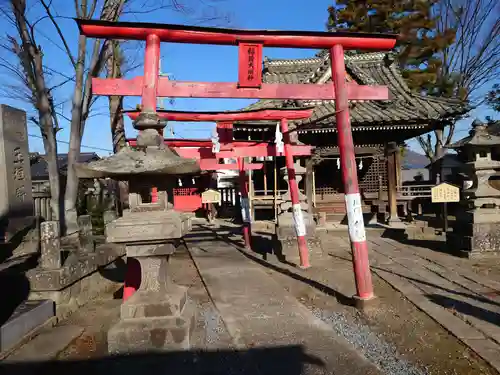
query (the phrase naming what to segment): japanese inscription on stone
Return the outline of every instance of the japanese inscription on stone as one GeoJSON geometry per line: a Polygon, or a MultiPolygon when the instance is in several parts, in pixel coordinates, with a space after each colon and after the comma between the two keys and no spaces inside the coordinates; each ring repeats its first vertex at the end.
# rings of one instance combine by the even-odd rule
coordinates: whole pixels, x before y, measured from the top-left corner
{"type": "Polygon", "coordinates": [[[431,189],[431,199],[433,203],[443,203],[460,202],[460,190],[457,186],[447,183],[442,183],[435,186],[431,189]]]}
{"type": "Polygon", "coordinates": [[[26,116],[25,112],[5,105],[0,105],[0,177],[4,182],[2,187],[0,187],[0,214],[11,218],[16,217],[24,217],[33,215],[33,206],[29,156],[27,135],[26,116]]]}

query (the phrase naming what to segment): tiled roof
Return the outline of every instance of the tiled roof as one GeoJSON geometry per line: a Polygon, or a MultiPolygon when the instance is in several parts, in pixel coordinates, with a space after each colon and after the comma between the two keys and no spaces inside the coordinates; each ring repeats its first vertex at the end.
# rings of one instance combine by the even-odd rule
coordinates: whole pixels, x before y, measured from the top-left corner
{"type": "MultiPolygon", "coordinates": [[[[443,120],[464,114],[467,110],[466,106],[458,100],[424,96],[411,91],[404,81],[397,63],[390,54],[382,53],[346,54],[345,60],[348,79],[363,85],[384,85],[389,87],[391,98],[386,101],[371,101],[351,102],[351,121],[353,125],[381,125],[398,123],[405,124],[418,124],[426,123],[436,120],[443,120]]],[[[324,52],[318,56],[310,59],[289,60],[274,60],[266,59],[264,62],[263,79],[265,83],[323,83],[331,81],[331,74],[329,54],[324,52]]],[[[313,102],[297,101],[291,103],[280,100],[261,100],[244,109],[257,109],[293,106],[315,105],[315,109],[311,118],[296,124],[306,129],[312,124],[315,128],[322,127],[330,127],[335,121],[335,109],[334,100],[313,102]]]]}
{"type": "MultiPolygon", "coordinates": [[[[37,153],[30,153],[31,169],[31,175],[33,180],[40,180],[47,179],[48,175],[47,164],[44,158],[44,156],[37,153]]],[[[90,161],[99,159],[99,156],[95,153],[80,153],[79,159],[79,163],[85,163],[90,161]]],[[[60,171],[64,172],[67,168],[68,154],[58,154],[57,157],[60,171]]]]}

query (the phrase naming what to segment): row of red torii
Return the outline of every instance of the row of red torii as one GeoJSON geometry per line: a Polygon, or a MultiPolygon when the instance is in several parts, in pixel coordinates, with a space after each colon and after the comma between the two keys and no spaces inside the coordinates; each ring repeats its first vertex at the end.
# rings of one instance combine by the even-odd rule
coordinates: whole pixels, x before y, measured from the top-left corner
{"type": "MultiPolygon", "coordinates": [[[[243,157],[274,156],[284,156],[287,168],[301,267],[306,268],[310,267],[304,222],[300,208],[298,188],[293,165],[293,156],[310,155],[310,147],[291,144],[288,129],[288,120],[299,120],[311,117],[312,109],[271,110],[240,112],[200,113],[157,111],[157,97],[186,98],[231,98],[301,100],[335,100],[338,142],[343,180],[357,294],[355,298],[364,301],[371,300],[374,296],[368,258],[368,252],[359,191],[357,172],[349,115],[349,100],[389,100],[389,88],[381,86],[366,86],[347,82],[344,60],[344,50],[391,50],[395,45],[398,38],[394,35],[339,32],[270,31],[266,30],[240,30],[177,25],[87,20],[77,20],[81,34],[96,38],[130,40],[145,40],[144,76],[130,79],[109,79],[93,78],[92,89],[94,95],[141,96],[141,112],[158,114],[163,119],[169,121],[213,121],[218,123],[218,127],[228,129],[234,121],[279,121],[284,143],[284,152],[278,152],[275,145],[251,142],[235,142],[226,138],[222,139],[218,153],[204,147],[195,148],[175,147],[180,156],[209,160],[200,163],[212,163],[220,158],[237,158],[240,175],[246,170],[243,157]],[[238,82],[194,82],[172,81],[159,76],[160,42],[221,45],[233,45],[238,47],[238,82]],[[332,83],[316,84],[266,84],[262,82],[262,52],[264,47],[326,49],[330,51],[332,74],[332,83]]],[[[250,220],[246,220],[244,227],[245,244],[250,244],[250,220]]],[[[247,185],[243,182],[241,191],[243,198],[247,198],[247,185]]],[[[133,120],[140,112],[133,111],[128,113],[133,120]]]]}

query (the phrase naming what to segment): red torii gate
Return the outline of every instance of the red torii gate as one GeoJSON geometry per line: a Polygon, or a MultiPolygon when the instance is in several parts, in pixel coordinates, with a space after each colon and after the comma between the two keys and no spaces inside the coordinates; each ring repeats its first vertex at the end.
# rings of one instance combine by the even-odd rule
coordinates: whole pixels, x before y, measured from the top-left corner
{"type": "MultiPolygon", "coordinates": [[[[81,33],[89,37],[113,39],[146,40],[146,46],[144,68],[144,77],[137,77],[131,80],[121,79],[105,79],[93,78],[92,85],[93,93],[97,95],[142,96],[142,112],[147,115],[156,114],[156,97],[237,98],[320,100],[335,100],[339,150],[344,186],[349,228],[349,236],[351,241],[357,293],[356,298],[361,301],[370,300],[374,297],[368,258],[368,252],[359,191],[349,113],[349,100],[385,100],[389,98],[388,87],[365,86],[347,83],[344,60],[344,49],[369,50],[389,50],[394,48],[397,39],[395,35],[372,34],[368,33],[249,30],[237,30],[148,23],[114,22],[95,20],[77,20],[81,33]],[[225,45],[237,45],[239,49],[239,75],[237,83],[217,83],[172,81],[158,76],[160,53],[160,44],[162,42],[225,45]],[[287,48],[328,49],[330,53],[333,84],[262,84],[262,50],[264,46],[287,48]]],[[[285,150],[287,165],[294,157],[285,150]]],[[[282,122],[282,132],[288,134],[287,124],[282,122]]]]}
{"type": "MultiPolygon", "coordinates": [[[[214,152],[212,148],[212,141],[200,141],[197,146],[204,142],[209,142],[210,147],[187,148],[186,144],[197,144],[193,142],[184,142],[165,140],[165,144],[172,148],[182,157],[200,159],[200,167],[204,169],[239,169],[240,189],[242,200],[243,233],[246,247],[251,248],[251,221],[248,198],[248,186],[245,176],[245,170],[257,169],[255,164],[244,162],[243,156],[251,157],[268,156],[286,156],[287,151],[292,157],[287,163],[289,178],[289,185],[292,203],[300,205],[298,189],[293,165],[293,156],[311,155],[311,146],[291,145],[288,134],[286,134],[284,147],[289,149],[281,152],[267,142],[242,142],[233,140],[233,122],[240,121],[280,121],[282,128],[287,129],[287,121],[305,119],[312,115],[312,108],[303,108],[299,109],[269,109],[249,111],[199,112],[157,110],[158,117],[164,121],[217,122],[217,132],[219,136],[220,148],[219,152],[214,152]],[[217,164],[217,158],[233,158],[237,157],[237,164],[217,164]],[[214,168],[205,168],[209,165],[204,166],[204,162],[211,163],[214,168]]],[[[301,266],[307,269],[310,265],[305,236],[299,234],[306,230],[298,231],[298,243],[301,266]]],[[[134,122],[140,115],[140,111],[124,111],[134,122]]],[[[131,146],[135,145],[134,140],[128,140],[131,146]]]]}

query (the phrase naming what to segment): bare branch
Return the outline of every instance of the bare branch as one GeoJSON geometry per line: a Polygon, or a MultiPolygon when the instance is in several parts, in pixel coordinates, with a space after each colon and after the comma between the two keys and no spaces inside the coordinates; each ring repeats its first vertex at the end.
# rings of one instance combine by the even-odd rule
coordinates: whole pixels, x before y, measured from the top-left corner
{"type": "Polygon", "coordinates": [[[72,54],[68,44],[59,25],[58,24],[55,19],[51,12],[50,8],[47,4],[45,0],[40,0],[40,2],[45,9],[48,16],[56,30],[66,51],[66,53],[71,62],[71,63],[76,70],[76,62],[72,54]]]}

